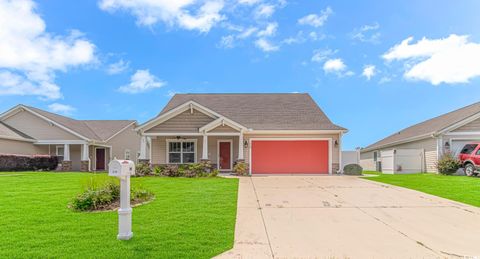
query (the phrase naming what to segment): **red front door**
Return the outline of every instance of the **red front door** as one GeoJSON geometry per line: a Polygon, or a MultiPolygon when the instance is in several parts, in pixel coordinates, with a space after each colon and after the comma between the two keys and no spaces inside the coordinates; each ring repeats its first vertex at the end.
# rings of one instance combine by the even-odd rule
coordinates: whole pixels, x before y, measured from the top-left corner
{"type": "Polygon", "coordinates": [[[329,173],[329,144],[328,140],[253,140],[251,150],[251,158],[252,174],[325,174],[329,173]]]}
{"type": "Polygon", "coordinates": [[[105,149],[101,148],[103,149],[96,149],[96,170],[105,170],[105,149]]]}
{"type": "Polygon", "coordinates": [[[219,170],[231,170],[231,142],[219,142],[219,170]]]}

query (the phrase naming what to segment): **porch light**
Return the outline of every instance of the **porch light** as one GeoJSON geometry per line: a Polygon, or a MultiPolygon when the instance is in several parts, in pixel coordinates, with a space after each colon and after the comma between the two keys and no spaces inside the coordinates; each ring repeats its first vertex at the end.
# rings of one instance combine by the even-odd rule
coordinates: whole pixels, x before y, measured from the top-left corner
{"type": "Polygon", "coordinates": [[[450,144],[447,140],[447,142],[445,142],[445,148],[446,150],[450,150],[450,144]]]}
{"type": "Polygon", "coordinates": [[[337,146],[338,148],[338,140],[335,140],[334,144],[336,148],[337,146]]]}
{"type": "Polygon", "coordinates": [[[246,139],[243,144],[244,146],[244,148],[248,148],[248,142],[246,139]]]}

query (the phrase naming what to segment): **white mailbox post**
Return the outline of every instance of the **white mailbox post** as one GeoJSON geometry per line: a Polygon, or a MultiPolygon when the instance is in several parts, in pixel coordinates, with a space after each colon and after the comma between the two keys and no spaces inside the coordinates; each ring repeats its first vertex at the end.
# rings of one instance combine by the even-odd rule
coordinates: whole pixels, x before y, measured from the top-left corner
{"type": "Polygon", "coordinates": [[[130,206],[130,176],[135,174],[135,166],[133,161],[127,160],[119,160],[113,159],[109,164],[109,176],[114,176],[120,178],[120,207],[118,211],[119,221],[119,232],[116,239],[123,240],[129,240],[133,236],[132,229],[132,209],[130,206]]]}

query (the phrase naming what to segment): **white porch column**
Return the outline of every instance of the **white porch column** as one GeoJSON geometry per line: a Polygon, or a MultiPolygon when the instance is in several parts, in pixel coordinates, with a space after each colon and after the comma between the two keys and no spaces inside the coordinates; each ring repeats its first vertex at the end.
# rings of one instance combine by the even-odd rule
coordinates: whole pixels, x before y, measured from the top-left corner
{"type": "Polygon", "coordinates": [[[139,159],[146,160],[144,159],[148,159],[147,156],[147,138],[146,136],[142,136],[141,139],[140,155],[139,159]]]}
{"type": "Polygon", "coordinates": [[[241,131],[239,136],[238,149],[238,160],[244,160],[244,142],[243,144],[244,140],[243,131],[241,131]]]}
{"type": "Polygon", "coordinates": [[[82,147],[82,155],[81,159],[82,161],[86,161],[89,160],[89,145],[87,144],[83,144],[82,147]]]}
{"type": "Polygon", "coordinates": [[[203,138],[202,153],[202,158],[200,159],[204,160],[208,160],[208,136],[205,134],[203,134],[203,138]]]}
{"type": "Polygon", "coordinates": [[[70,145],[68,144],[64,144],[64,161],[70,161],[70,145]]]}

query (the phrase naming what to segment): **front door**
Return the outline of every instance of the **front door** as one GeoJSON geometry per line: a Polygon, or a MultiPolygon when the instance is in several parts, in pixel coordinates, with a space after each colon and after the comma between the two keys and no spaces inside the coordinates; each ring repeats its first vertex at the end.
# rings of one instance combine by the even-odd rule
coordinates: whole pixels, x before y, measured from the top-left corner
{"type": "Polygon", "coordinates": [[[105,170],[105,149],[103,148],[97,148],[96,151],[96,170],[105,170]]]}
{"type": "Polygon", "coordinates": [[[231,161],[231,142],[229,141],[219,141],[219,151],[218,164],[219,170],[232,170],[231,165],[232,165],[231,161]]]}

